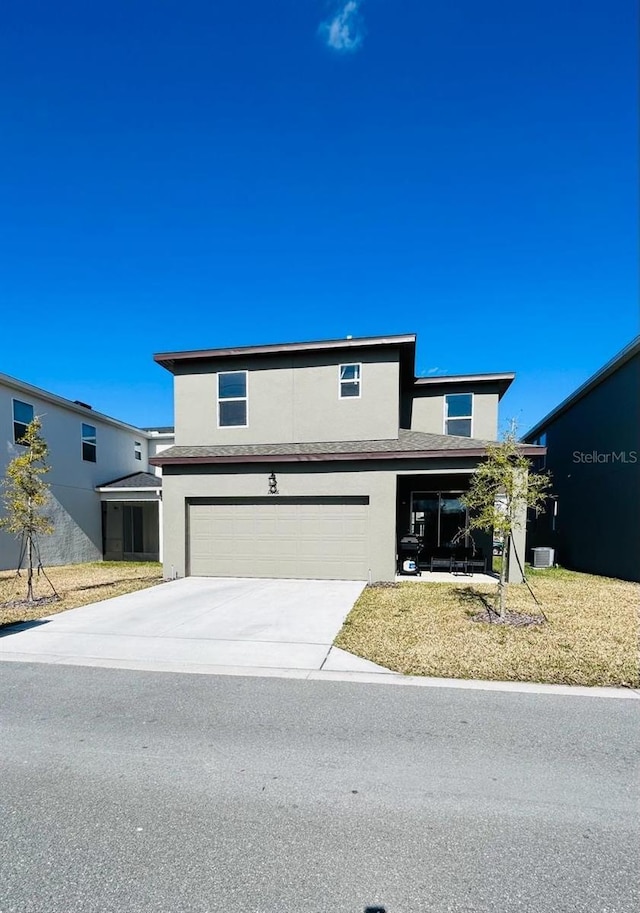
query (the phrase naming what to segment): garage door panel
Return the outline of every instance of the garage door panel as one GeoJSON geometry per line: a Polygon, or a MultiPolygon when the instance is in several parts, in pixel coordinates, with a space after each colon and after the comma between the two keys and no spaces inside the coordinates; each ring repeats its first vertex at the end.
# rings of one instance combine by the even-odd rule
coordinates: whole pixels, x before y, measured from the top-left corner
{"type": "Polygon", "coordinates": [[[367,579],[369,567],[369,507],[363,498],[358,503],[333,497],[292,501],[253,501],[190,503],[189,508],[188,537],[189,571],[192,575],[213,576],[252,576],[333,579],[367,579]]]}

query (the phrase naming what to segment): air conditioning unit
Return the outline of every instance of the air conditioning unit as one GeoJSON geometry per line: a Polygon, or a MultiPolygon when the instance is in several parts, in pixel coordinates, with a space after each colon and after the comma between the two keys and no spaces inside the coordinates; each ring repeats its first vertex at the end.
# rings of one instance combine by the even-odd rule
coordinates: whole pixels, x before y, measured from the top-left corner
{"type": "Polygon", "coordinates": [[[533,549],[533,568],[551,568],[554,564],[554,549],[549,547],[538,547],[533,549]]]}

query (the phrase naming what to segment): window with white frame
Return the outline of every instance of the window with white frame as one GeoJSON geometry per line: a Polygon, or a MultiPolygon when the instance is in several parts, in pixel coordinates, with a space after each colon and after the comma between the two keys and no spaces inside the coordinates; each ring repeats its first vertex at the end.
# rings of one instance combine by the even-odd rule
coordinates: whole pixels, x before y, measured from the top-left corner
{"type": "Polygon", "coordinates": [[[135,460],[140,461],[142,460],[142,447],[141,442],[135,440],[134,445],[134,454],[135,460]]]}
{"type": "Polygon", "coordinates": [[[247,427],[248,420],[247,371],[235,371],[218,373],[218,427],[247,427]]]}
{"type": "Polygon", "coordinates": [[[28,424],[33,421],[34,415],[34,409],[33,405],[13,399],[13,429],[14,443],[21,444],[27,429],[28,424]]]}
{"type": "Polygon", "coordinates": [[[339,365],[339,398],[357,398],[361,396],[361,364],[357,363],[339,365]]]}
{"type": "Polygon", "coordinates": [[[95,427],[88,424],[82,423],[82,460],[95,463],[97,458],[97,433],[95,427]]]}
{"type": "Polygon", "coordinates": [[[444,430],[445,434],[458,436],[471,437],[472,431],[473,394],[469,393],[461,393],[459,394],[449,394],[445,396],[445,415],[444,430]]]}

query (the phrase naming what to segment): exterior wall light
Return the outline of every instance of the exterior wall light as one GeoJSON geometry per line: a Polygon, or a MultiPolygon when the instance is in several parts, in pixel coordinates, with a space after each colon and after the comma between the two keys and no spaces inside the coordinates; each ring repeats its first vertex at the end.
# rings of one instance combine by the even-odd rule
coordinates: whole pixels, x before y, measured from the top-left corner
{"type": "Polygon", "coordinates": [[[269,493],[274,495],[278,494],[277,479],[275,473],[272,471],[268,478],[269,493]]]}

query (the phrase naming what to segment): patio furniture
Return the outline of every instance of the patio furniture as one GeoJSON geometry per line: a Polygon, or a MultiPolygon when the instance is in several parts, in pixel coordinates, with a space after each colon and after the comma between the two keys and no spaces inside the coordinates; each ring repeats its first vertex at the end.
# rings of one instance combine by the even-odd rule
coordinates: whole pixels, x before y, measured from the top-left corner
{"type": "Polygon", "coordinates": [[[487,561],[483,554],[482,550],[476,550],[467,558],[466,563],[469,574],[478,572],[482,573],[486,573],[487,567],[487,561]]]}
{"type": "Polygon", "coordinates": [[[471,573],[468,567],[468,562],[471,556],[472,550],[466,547],[458,547],[453,549],[451,563],[451,573],[458,573],[467,574],[471,573]]]}
{"type": "Polygon", "coordinates": [[[433,551],[430,557],[430,571],[438,570],[451,572],[452,564],[452,550],[449,548],[438,548],[433,551]]]}

